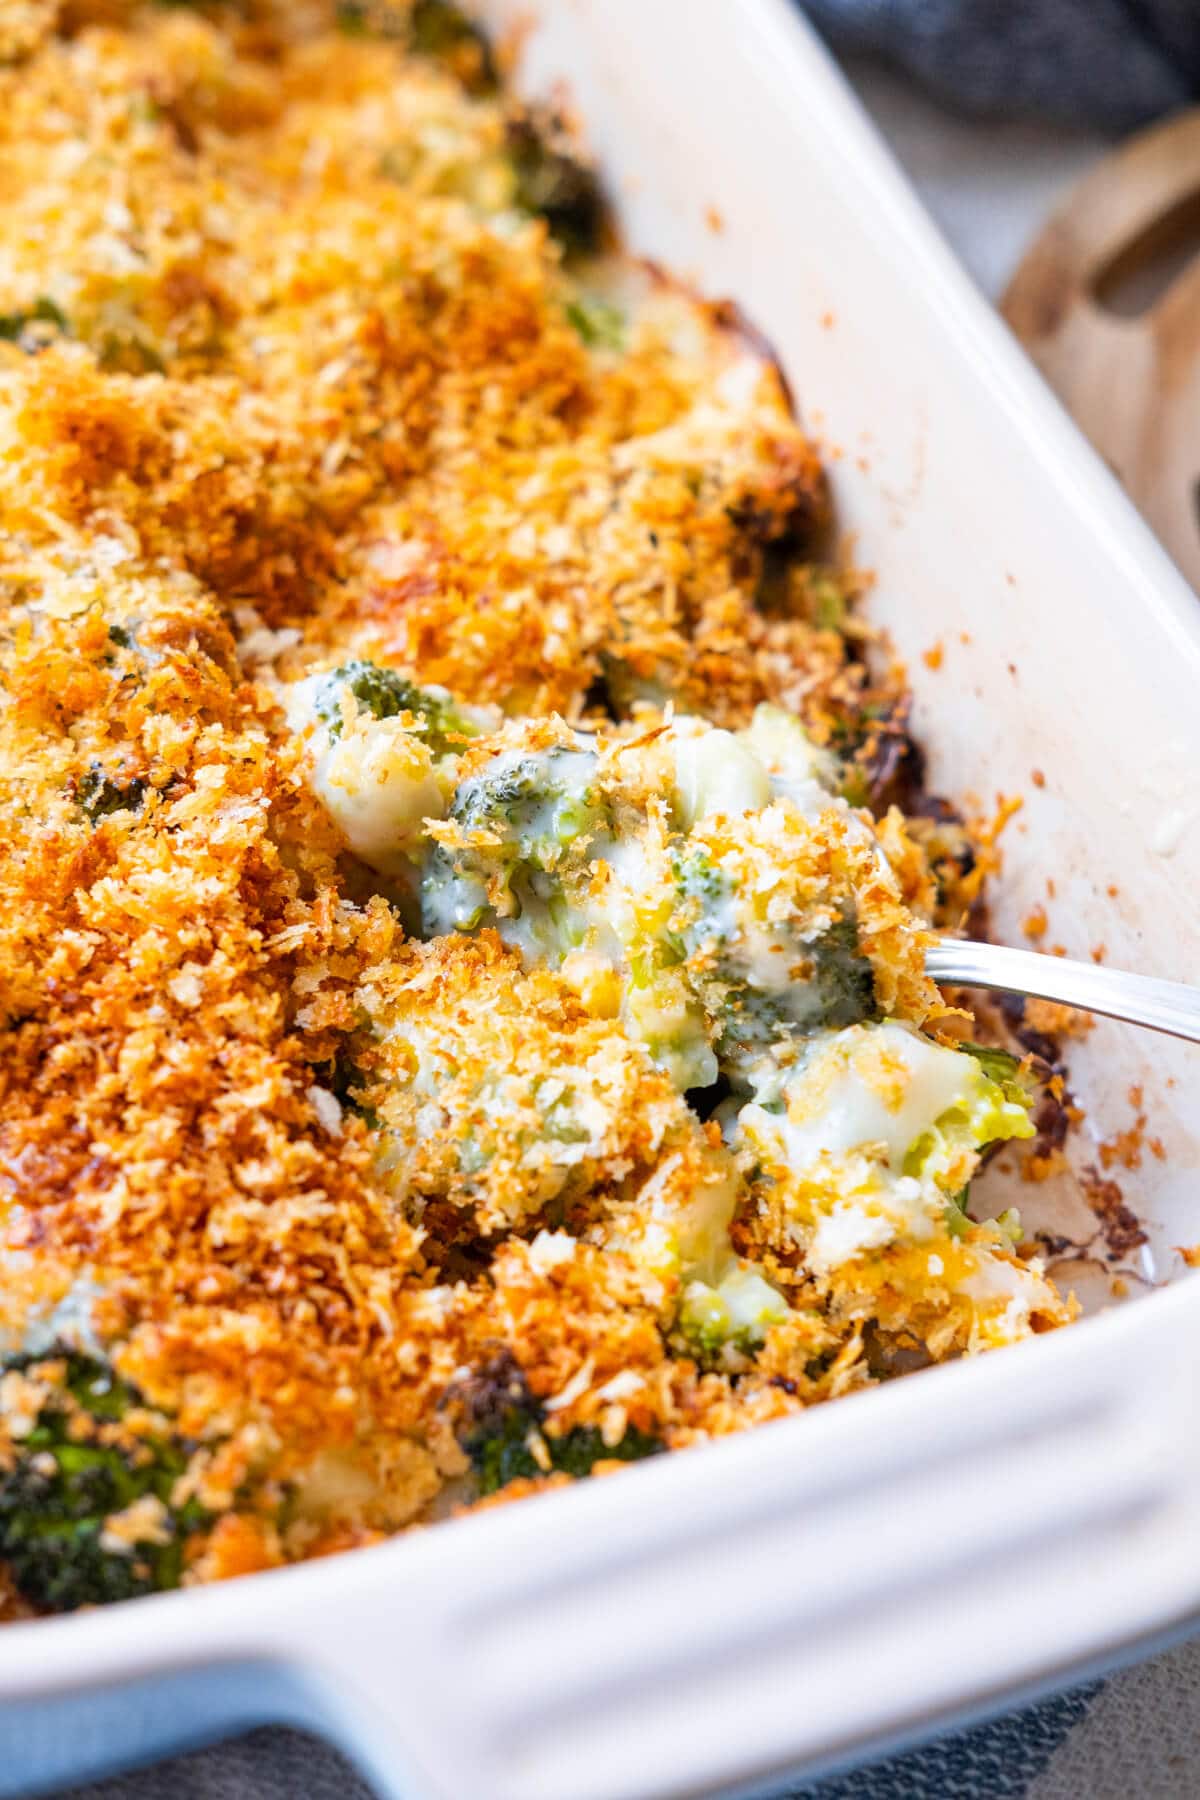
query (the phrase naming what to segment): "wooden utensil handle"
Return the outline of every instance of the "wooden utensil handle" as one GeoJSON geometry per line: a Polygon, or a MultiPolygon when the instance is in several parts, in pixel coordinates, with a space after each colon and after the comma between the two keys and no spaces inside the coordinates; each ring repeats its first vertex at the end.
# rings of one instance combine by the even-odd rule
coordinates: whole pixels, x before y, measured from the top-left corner
{"type": "Polygon", "coordinates": [[[1076,420],[1117,473],[1194,586],[1200,587],[1200,513],[1197,508],[1200,445],[1200,260],[1187,263],[1145,307],[1122,315],[1114,303],[1130,275],[1174,248],[1200,246],[1200,114],[1197,108],[1145,132],[1103,161],[1078,184],[1032,245],[1002,301],[1003,314],[1076,420]]]}

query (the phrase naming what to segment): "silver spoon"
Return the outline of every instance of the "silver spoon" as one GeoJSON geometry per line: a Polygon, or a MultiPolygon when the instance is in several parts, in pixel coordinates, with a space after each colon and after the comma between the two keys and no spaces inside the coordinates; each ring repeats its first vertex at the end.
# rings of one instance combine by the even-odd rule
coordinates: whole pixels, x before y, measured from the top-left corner
{"type": "Polygon", "coordinates": [[[925,971],[937,981],[1040,998],[1147,1027],[1180,1038],[1200,1043],[1200,988],[1029,951],[979,942],[944,938],[925,952],[925,971]]]}

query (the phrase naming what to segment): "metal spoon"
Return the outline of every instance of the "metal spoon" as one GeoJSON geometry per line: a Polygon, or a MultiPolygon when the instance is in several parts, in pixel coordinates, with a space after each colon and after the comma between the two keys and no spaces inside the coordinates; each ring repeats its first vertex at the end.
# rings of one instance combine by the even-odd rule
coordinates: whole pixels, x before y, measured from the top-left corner
{"type": "Polygon", "coordinates": [[[925,969],[934,980],[1050,1000],[1142,1026],[1200,1043],[1200,987],[1136,975],[1091,964],[988,943],[945,938],[925,952],[925,969]]]}

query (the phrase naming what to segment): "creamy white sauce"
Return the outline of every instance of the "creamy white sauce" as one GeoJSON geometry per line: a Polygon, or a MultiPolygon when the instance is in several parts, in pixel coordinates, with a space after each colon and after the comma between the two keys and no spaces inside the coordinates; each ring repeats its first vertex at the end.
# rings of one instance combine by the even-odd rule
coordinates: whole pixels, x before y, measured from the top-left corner
{"type": "Polygon", "coordinates": [[[789,1101],[781,1136],[789,1166],[800,1172],[823,1155],[839,1156],[866,1146],[882,1145],[889,1167],[898,1171],[910,1146],[938,1117],[979,1086],[978,1065],[967,1054],[942,1047],[900,1023],[891,1021],[872,1026],[853,1026],[825,1038],[811,1051],[789,1083],[789,1101]]]}
{"type": "Polygon", "coordinates": [[[949,1110],[976,1100],[985,1084],[976,1062],[969,1055],[940,1046],[897,1021],[888,1021],[821,1035],[794,1067],[781,1071],[768,1056],[752,1074],[757,1096],[739,1111],[733,1143],[747,1142],[775,1168],[799,1180],[804,1199],[794,1230],[814,1271],[823,1274],[894,1242],[919,1243],[930,1238],[943,1224],[950,1196],[939,1187],[933,1168],[916,1175],[903,1173],[908,1152],[949,1110]]]}
{"type": "Polygon", "coordinates": [[[76,1279],[61,1300],[49,1311],[29,1318],[20,1345],[5,1347],[19,1348],[23,1353],[36,1356],[46,1355],[57,1347],[66,1347],[104,1361],[105,1352],[96,1334],[93,1308],[103,1291],[88,1274],[76,1279]]]}
{"type": "Polygon", "coordinates": [[[735,817],[763,808],[771,798],[771,785],[765,769],[751,747],[729,731],[704,726],[700,721],[680,720],[671,736],[675,776],[676,801],[683,825],[689,829],[701,820],[720,815],[735,817]]]}
{"type": "Polygon", "coordinates": [[[811,1246],[812,1264],[823,1272],[844,1265],[871,1250],[887,1246],[897,1236],[897,1221],[876,1206],[872,1208],[854,1197],[834,1201],[817,1223],[811,1246]]]}
{"type": "Polygon", "coordinates": [[[753,754],[766,774],[770,796],[791,801],[806,818],[814,818],[831,806],[846,815],[850,811],[838,796],[839,770],[836,756],[811,742],[799,720],[779,707],[761,703],[756,709],[749,727],[737,734],[743,746],[753,754]]]}
{"type": "Polygon", "coordinates": [[[351,701],[341,714],[339,734],[332,731],[322,712],[338,716],[335,703],[339,684],[319,675],[294,684],[286,695],[286,709],[291,730],[306,738],[311,757],[310,785],[342,832],[355,855],[375,869],[394,873],[406,865],[420,840],[423,819],[441,817],[445,803],[429,749],[423,741],[394,718],[379,719],[351,701]]]}

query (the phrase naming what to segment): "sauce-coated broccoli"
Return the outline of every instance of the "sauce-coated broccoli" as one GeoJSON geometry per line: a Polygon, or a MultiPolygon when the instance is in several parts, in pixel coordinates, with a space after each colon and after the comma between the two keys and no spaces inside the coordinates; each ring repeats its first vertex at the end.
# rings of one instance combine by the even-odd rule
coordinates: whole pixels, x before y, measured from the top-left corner
{"type": "Polygon", "coordinates": [[[679,901],[666,942],[687,965],[689,980],[708,1011],[720,1023],[716,1047],[722,1061],[760,1048],[794,1032],[838,1028],[878,1017],[873,967],[860,950],[855,919],[848,909],[812,941],[797,940],[785,929],[746,928],[734,875],[713,861],[705,846],[691,846],[675,858],[672,865],[679,901]]]}
{"type": "Polygon", "coordinates": [[[984,1073],[1003,1090],[1006,1098],[1028,1108],[1039,1084],[1036,1079],[1013,1053],[995,1046],[987,1046],[963,1039],[956,1047],[974,1058],[984,1073]]]}
{"type": "Polygon", "coordinates": [[[581,295],[566,304],[565,311],[567,319],[583,343],[591,348],[619,351],[625,347],[625,317],[620,308],[596,296],[581,295]]]}
{"type": "Polygon", "coordinates": [[[608,817],[604,803],[591,786],[596,760],[592,751],[557,748],[529,754],[505,753],[479,773],[462,782],[454,795],[447,817],[467,841],[452,848],[436,847],[422,881],[423,926],[431,935],[450,930],[472,930],[483,922],[496,923],[490,913],[496,898],[494,879],[499,876],[509,898],[504,916],[524,920],[529,930],[539,926],[554,935],[565,912],[559,876],[563,858],[572,846],[604,829],[608,817]]]}
{"type": "Polygon", "coordinates": [[[325,697],[317,705],[317,715],[327,724],[331,738],[340,737],[343,727],[339,701],[340,690],[347,689],[359,705],[378,719],[411,715],[414,732],[422,738],[436,757],[464,748],[466,741],[477,734],[478,727],[443,689],[420,687],[394,669],[356,658],[333,671],[327,682],[325,697]]]}

